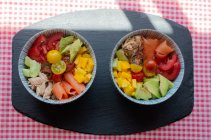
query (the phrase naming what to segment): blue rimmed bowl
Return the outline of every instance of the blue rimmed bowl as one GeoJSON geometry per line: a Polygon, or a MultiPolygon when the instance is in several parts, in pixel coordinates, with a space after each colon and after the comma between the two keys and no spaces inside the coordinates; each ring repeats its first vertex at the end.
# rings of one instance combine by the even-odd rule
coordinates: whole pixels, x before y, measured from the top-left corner
{"type": "Polygon", "coordinates": [[[42,102],[49,104],[51,104],[56,105],[69,103],[75,101],[83,96],[91,86],[94,80],[96,74],[96,70],[97,66],[96,59],[94,52],[91,45],[90,44],[84,37],[77,33],[73,31],[64,29],[49,29],[47,30],[46,30],[39,32],[29,39],[23,47],[23,48],[20,54],[18,62],[18,68],[19,76],[23,85],[26,89],[30,95],[42,102]],[[63,32],[65,36],[71,35],[76,37],[78,38],[85,44],[89,51],[94,61],[94,66],[95,64],[92,74],[92,78],[88,84],[87,83],[86,88],[83,92],[76,96],[69,99],[63,100],[62,101],[58,100],[49,99],[45,99],[40,96],[37,95],[29,86],[28,82],[26,78],[23,74],[22,70],[25,68],[24,59],[27,54],[29,49],[32,45],[35,40],[42,34],[43,34],[47,36],[57,32],[63,32]]]}
{"type": "Polygon", "coordinates": [[[110,63],[110,72],[112,80],[115,86],[121,95],[126,99],[134,103],[142,105],[152,105],[159,104],[167,100],[173,96],[176,92],[180,86],[182,82],[184,75],[184,68],[185,68],[184,64],[184,60],[181,52],[177,44],[168,36],[162,33],[155,30],[149,29],[140,29],[142,30],[138,30],[131,32],[120,39],[117,43],[112,52],[110,63]],[[116,52],[121,46],[125,41],[127,39],[136,35],[140,35],[146,38],[155,38],[161,40],[166,40],[169,45],[173,48],[174,48],[178,56],[179,60],[181,66],[179,75],[177,77],[173,82],[174,83],[174,87],[170,89],[166,95],[167,96],[162,97],[158,99],[143,100],[139,100],[129,96],[123,92],[117,84],[114,78],[113,73],[112,63],[115,57],[115,54],[116,52]]]}

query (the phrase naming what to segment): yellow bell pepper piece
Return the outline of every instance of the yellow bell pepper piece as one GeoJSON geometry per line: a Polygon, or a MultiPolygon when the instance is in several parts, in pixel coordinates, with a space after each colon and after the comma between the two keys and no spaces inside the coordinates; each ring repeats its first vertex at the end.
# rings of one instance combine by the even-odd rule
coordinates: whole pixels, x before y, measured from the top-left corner
{"type": "Polygon", "coordinates": [[[135,64],[131,64],[130,67],[131,67],[131,71],[136,73],[141,71],[142,70],[142,66],[135,64]]]}

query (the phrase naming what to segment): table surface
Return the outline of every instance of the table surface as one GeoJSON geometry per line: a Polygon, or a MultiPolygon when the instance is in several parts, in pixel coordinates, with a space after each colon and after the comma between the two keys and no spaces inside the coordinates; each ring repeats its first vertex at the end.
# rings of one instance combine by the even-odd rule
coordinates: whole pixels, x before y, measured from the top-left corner
{"type": "Polygon", "coordinates": [[[139,0],[108,0],[104,1],[92,0],[87,1],[85,0],[74,0],[70,1],[66,0],[62,0],[58,1],[54,0],[32,0],[28,1],[8,0],[1,0],[0,3],[0,79],[0,139],[13,139],[17,140],[30,139],[87,139],[123,139],[128,140],[133,139],[170,140],[210,140],[211,138],[211,44],[211,1],[207,0],[188,0],[184,1],[180,0],[175,1],[139,0]],[[82,134],[74,132],[59,129],[39,123],[30,119],[15,111],[11,103],[11,85],[12,61],[12,37],[21,29],[29,25],[44,19],[50,17],[64,13],[90,9],[122,9],[143,12],[160,16],[174,21],[187,27],[191,33],[193,41],[194,65],[195,99],[195,103],[193,111],[189,116],[179,121],[164,127],[152,131],[120,136],[103,136],[82,134]]]}

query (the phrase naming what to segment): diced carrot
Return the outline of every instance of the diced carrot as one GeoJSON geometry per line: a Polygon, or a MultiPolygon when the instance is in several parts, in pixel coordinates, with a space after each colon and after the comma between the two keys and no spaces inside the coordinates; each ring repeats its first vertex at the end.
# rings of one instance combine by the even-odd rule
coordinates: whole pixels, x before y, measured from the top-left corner
{"type": "Polygon", "coordinates": [[[156,49],[159,44],[159,40],[157,39],[145,39],[144,37],[143,41],[144,39],[144,47],[143,52],[145,61],[146,59],[150,60],[153,60],[154,58],[154,53],[156,49]]]}
{"type": "Polygon", "coordinates": [[[74,88],[79,95],[84,89],[85,91],[85,85],[84,84],[80,84],[74,79],[73,75],[69,72],[68,72],[64,74],[64,78],[73,88],[73,90],[74,88]]]}
{"type": "Polygon", "coordinates": [[[166,41],[167,40],[163,41],[156,49],[156,52],[162,54],[166,56],[175,50],[169,46],[168,45],[166,41]]]}
{"type": "Polygon", "coordinates": [[[53,93],[56,97],[56,98],[60,100],[67,99],[68,97],[67,93],[66,93],[64,88],[62,87],[61,82],[58,82],[53,85],[53,90],[52,88],[53,93]]]}

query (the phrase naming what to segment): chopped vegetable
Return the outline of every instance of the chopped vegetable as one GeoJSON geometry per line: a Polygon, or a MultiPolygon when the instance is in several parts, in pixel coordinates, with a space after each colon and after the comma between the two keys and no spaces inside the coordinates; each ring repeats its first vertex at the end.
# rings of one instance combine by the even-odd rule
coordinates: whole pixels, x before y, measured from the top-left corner
{"type": "Polygon", "coordinates": [[[23,69],[23,75],[26,77],[37,77],[41,69],[41,64],[37,62],[36,61],[31,59],[27,56],[25,58],[25,65],[29,67],[29,69],[23,69]]]}

